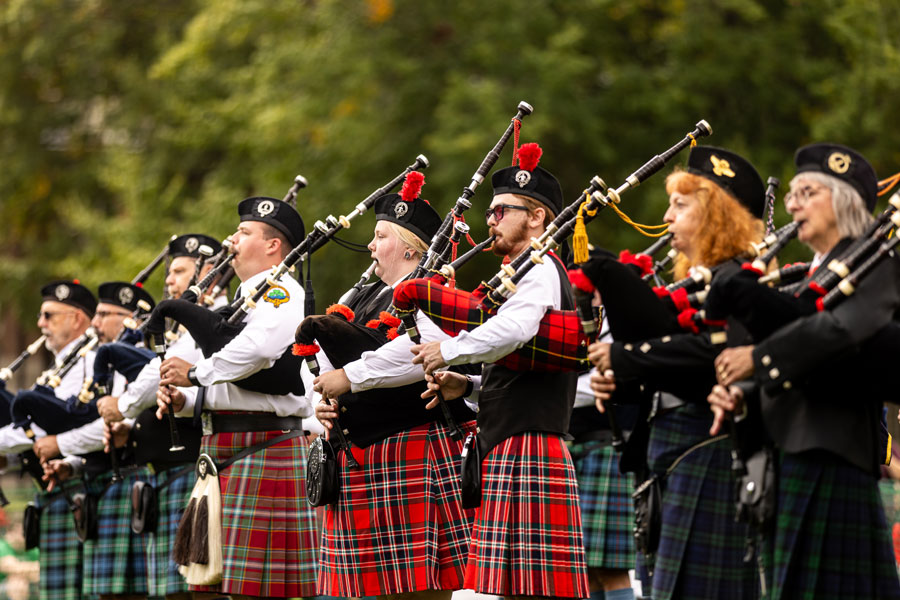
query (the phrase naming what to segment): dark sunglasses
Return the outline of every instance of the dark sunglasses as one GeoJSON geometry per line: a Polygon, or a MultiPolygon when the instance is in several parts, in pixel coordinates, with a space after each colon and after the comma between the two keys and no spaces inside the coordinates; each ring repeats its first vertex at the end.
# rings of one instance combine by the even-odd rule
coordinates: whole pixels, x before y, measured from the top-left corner
{"type": "Polygon", "coordinates": [[[506,209],[512,209],[528,211],[527,207],[519,205],[503,204],[499,204],[485,210],[485,217],[487,222],[493,215],[496,222],[500,222],[503,218],[506,209]]]}

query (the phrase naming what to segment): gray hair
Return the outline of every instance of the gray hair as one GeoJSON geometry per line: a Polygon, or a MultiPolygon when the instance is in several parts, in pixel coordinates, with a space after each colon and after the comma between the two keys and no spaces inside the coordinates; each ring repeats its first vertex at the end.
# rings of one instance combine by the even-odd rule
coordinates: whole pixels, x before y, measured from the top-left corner
{"type": "Polygon", "coordinates": [[[840,237],[860,237],[873,219],[858,191],[848,183],[835,177],[819,172],[811,171],[799,173],[792,178],[791,185],[800,178],[806,179],[820,184],[830,189],[832,200],[832,205],[840,237]]]}

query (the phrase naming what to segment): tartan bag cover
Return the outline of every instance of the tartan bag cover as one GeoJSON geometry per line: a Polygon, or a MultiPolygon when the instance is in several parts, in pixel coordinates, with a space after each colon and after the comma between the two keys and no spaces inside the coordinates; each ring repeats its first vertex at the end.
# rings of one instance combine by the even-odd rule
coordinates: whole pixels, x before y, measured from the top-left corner
{"type": "MultiPolygon", "coordinates": [[[[462,509],[457,472],[462,442],[451,439],[447,427],[436,421],[403,431],[362,449],[355,446],[352,451],[360,466],[353,469],[348,467],[343,453],[339,454],[341,481],[339,502],[327,507],[319,565],[319,595],[344,597],[376,596],[431,590],[456,590],[462,587],[474,511],[462,509]]],[[[475,430],[474,420],[459,425],[466,431],[475,430]]]]}
{"type": "Polygon", "coordinates": [[[541,433],[528,432],[508,438],[489,452],[482,465],[482,504],[477,510],[464,587],[480,593],[508,596],[521,595],[566,598],[586,598],[590,595],[575,470],[565,444],[559,436],[541,433]]]}
{"type": "MultiPolygon", "coordinates": [[[[516,371],[538,371],[543,372],[580,371],[590,366],[586,358],[587,342],[580,319],[574,310],[548,309],[541,321],[538,333],[520,348],[495,363],[516,371]]],[[[399,316],[410,315],[419,309],[448,335],[455,336],[462,331],[469,331],[484,323],[493,314],[479,307],[476,294],[453,288],[445,287],[432,278],[419,278],[400,283],[395,287],[393,304],[399,316]]]]}
{"type": "MultiPolygon", "coordinates": [[[[221,584],[214,586],[190,586],[191,591],[200,591],[270,597],[307,597],[316,595],[316,554],[318,547],[315,513],[306,500],[305,483],[307,438],[300,436],[271,446],[245,457],[219,472],[222,509],[222,550],[224,574],[221,584]]],[[[283,435],[281,431],[220,433],[202,437],[201,450],[219,464],[244,449],[271,438],[283,435]]]]}

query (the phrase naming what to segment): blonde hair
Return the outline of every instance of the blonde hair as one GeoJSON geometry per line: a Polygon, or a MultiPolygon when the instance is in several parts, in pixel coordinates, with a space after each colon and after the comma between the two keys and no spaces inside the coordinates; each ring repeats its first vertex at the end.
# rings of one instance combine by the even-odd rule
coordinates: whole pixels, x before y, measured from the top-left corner
{"type": "Polygon", "coordinates": [[[832,206],[840,238],[849,237],[856,238],[861,236],[867,227],[874,219],[858,191],[849,183],[825,173],[813,171],[799,173],[792,178],[791,185],[798,179],[806,179],[820,184],[828,188],[831,192],[832,206]]]}
{"type": "MultiPolygon", "coordinates": [[[[677,169],[666,178],[666,191],[670,194],[676,191],[684,195],[695,194],[703,209],[702,220],[695,234],[694,246],[697,264],[713,266],[747,251],[751,243],[762,240],[764,228],[762,221],[751,214],[748,209],[729,193],[717,184],[707,178],[677,169]]],[[[675,258],[674,279],[680,279],[686,276],[688,270],[693,264],[682,252],[675,258]]]]}
{"type": "Polygon", "coordinates": [[[394,235],[411,250],[420,254],[424,254],[428,249],[428,244],[410,230],[402,226],[390,221],[386,221],[386,224],[393,235],[394,235]]]}

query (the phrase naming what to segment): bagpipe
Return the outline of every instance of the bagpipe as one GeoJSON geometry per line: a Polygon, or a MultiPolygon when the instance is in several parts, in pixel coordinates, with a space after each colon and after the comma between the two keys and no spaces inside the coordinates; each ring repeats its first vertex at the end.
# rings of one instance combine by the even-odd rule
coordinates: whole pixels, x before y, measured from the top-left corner
{"type": "Polygon", "coordinates": [[[13,375],[24,363],[27,359],[37,353],[46,340],[46,336],[42,335],[26,347],[27,348],[7,366],[0,370],[0,389],[5,389],[5,383],[9,381],[13,375]]]}
{"type": "MultiPolygon", "coordinates": [[[[322,349],[336,369],[359,358],[363,352],[374,350],[397,336],[397,329],[401,322],[391,310],[382,312],[377,319],[366,324],[354,323],[354,313],[345,306],[337,306],[329,309],[325,315],[308,316],[297,329],[295,353],[306,358],[312,372],[317,372],[319,366],[314,364],[314,355],[322,349]]],[[[448,264],[462,236],[468,234],[469,228],[462,215],[472,206],[470,199],[498,159],[509,138],[515,135],[517,140],[522,119],[534,111],[527,102],[519,102],[516,114],[497,142],[484,158],[452,208],[446,215],[426,251],[408,278],[414,280],[428,273],[438,274],[443,266],[452,269],[444,272],[452,274],[453,267],[448,264]]],[[[397,398],[413,398],[413,403],[405,410],[397,412],[407,421],[397,420],[397,414],[390,415],[397,432],[407,428],[408,422],[420,420],[424,406],[419,396],[422,390],[421,382],[398,388],[372,389],[355,395],[360,401],[375,406],[389,398],[396,406],[397,398]]],[[[336,427],[343,435],[351,435],[353,441],[362,447],[375,441],[369,436],[386,428],[368,422],[353,430],[348,422],[336,427]]],[[[439,398],[441,413],[454,439],[462,438],[462,432],[457,423],[457,417],[464,415],[439,398]]],[[[467,260],[482,250],[488,241],[464,255],[467,260]]],[[[370,416],[375,411],[364,411],[370,416]]]]}
{"type": "MultiPolygon", "coordinates": [[[[531,251],[526,250],[506,265],[488,282],[484,282],[471,293],[443,286],[440,279],[429,277],[403,282],[394,290],[394,305],[411,337],[418,334],[415,325],[415,311],[421,310],[446,333],[455,337],[460,331],[473,329],[489,319],[516,289],[516,284],[535,265],[540,263],[579,227],[593,219],[599,210],[619,201],[622,193],[637,186],[661,169],[676,154],[700,137],[711,134],[712,130],[706,121],[701,121],[684,138],[663,153],[654,157],[626,178],[626,182],[616,190],[609,189],[601,179],[595,176],[579,198],[560,213],[538,239],[532,239],[531,251]]],[[[576,311],[548,310],[541,322],[537,335],[517,350],[496,362],[511,369],[550,372],[583,370],[589,366],[587,359],[587,339],[576,311]]],[[[575,248],[579,254],[579,243],[576,239],[575,248]]]]}
{"type": "Polygon", "coordinates": [[[761,340],[789,322],[816,312],[833,308],[843,299],[853,294],[860,281],[891,253],[897,243],[897,236],[892,234],[900,225],[900,194],[895,194],[890,198],[888,207],[871,223],[860,237],[853,241],[837,257],[818,269],[800,285],[788,289],[790,293],[764,285],[773,279],[767,278],[757,264],[745,265],[741,272],[720,280],[711,287],[705,310],[706,319],[719,321],[732,316],[744,325],[755,340],[761,340]]]}

